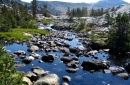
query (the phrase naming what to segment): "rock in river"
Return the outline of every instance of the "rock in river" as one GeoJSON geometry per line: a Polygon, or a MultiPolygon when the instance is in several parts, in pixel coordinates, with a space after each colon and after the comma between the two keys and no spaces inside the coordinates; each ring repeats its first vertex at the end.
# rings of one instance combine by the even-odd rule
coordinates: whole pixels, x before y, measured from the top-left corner
{"type": "Polygon", "coordinates": [[[39,50],[39,47],[35,45],[32,45],[32,46],[28,48],[29,53],[30,52],[34,52],[39,50]]]}
{"type": "Polygon", "coordinates": [[[102,60],[95,60],[91,61],[82,61],[84,62],[80,65],[84,68],[82,69],[91,70],[97,70],[104,69],[108,69],[109,67],[110,66],[108,61],[102,60]]]}
{"type": "Polygon", "coordinates": [[[47,74],[49,75],[44,75],[46,76],[42,77],[33,84],[35,85],[59,85],[59,77],[55,74],[47,74]]]}

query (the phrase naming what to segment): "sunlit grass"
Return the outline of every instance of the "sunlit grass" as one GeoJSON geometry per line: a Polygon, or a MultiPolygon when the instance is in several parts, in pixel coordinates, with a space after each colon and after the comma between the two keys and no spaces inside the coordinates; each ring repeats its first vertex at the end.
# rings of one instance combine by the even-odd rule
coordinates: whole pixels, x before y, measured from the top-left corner
{"type": "Polygon", "coordinates": [[[24,36],[23,33],[27,33],[32,34],[37,33],[41,34],[45,34],[45,35],[49,33],[47,30],[35,29],[24,29],[20,28],[17,28],[13,29],[8,32],[0,32],[0,37],[5,39],[8,40],[21,40],[19,41],[24,40],[28,40],[31,38],[28,36],[24,36]]]}

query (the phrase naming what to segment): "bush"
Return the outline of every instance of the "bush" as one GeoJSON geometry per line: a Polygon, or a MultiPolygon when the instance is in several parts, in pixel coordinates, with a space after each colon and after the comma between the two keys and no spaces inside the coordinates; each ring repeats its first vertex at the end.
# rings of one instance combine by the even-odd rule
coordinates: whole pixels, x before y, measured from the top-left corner
{"type": "Polygon", "coordinates": [[[23,84],[22,80],[23,74],[15,70],[17,69],[14,67],[14,63],[13,59],[8,55],[10,54],[7,54],[3,46],[1,44],[0,46],[0,85],[23,85],[22,82],[23,84]]]}

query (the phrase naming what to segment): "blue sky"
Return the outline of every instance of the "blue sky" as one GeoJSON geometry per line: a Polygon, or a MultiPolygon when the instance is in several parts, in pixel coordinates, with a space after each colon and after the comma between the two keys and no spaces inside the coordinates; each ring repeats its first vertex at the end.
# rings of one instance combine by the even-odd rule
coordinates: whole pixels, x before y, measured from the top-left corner
{"type": "MultiPolygon", "coordinates": [[[[101,0],[43,0],[44,1],[57,1],[70,2],[75,2],[73,3],[80,2],[84,2],[88,3],[97,2],[101,0]]],[[[21,0],[27,2],[31,2],[33,0],[21,0]]],[[[129,3],[130,3],[130,0],[123,0],[125,1],[129,3]]],[[[42,0],[38,0],[41,1],[42,1],[42,0]]]]}

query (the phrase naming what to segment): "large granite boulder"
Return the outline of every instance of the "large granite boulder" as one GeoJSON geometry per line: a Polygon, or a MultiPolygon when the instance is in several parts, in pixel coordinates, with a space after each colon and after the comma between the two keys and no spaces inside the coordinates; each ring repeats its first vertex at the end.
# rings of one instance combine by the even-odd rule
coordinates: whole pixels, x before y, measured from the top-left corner
{"type": "Polygon", "coordinates": [[[46,76],[42,77],[35,82],[34,81],[34,85],[59,85],[59,77],[55,74],[47,74],[49,75],[44,75],[46,76]]]}

